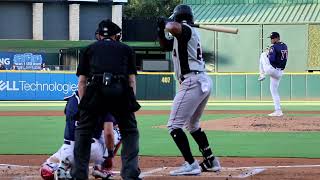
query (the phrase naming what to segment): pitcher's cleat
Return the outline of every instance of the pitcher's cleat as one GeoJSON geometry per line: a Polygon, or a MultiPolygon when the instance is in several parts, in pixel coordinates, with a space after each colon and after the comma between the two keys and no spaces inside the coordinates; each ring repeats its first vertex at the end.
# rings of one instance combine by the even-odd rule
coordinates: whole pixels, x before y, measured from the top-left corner
{"type": "Polygon", "coordinates": [[[273,117],[279,117],[283,116],[283,114],[281,110],[276,110],[278,111],[274,111],[273,113],[268,114],[268,116],[273,117]]]}

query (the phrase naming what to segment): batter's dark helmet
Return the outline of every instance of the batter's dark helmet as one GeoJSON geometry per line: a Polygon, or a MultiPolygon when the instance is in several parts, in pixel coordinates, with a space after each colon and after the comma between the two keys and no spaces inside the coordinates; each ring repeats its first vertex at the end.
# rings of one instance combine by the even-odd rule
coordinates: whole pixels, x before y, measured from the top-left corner
{"type": "Polygon", "coordinates": [[[183,21],[187,21],[187,23],[193,23],[193,12],[191,7],[187,5],[181,4],[182,5],[177,5],[174,9],[173,13],[171,17],[172,17],[174,21],[179,22],[179,23],[183,21]]]}
{"type": "Polygon", "coordinates": [[[104,20],[99,23],[99,26],[97,30],[99,31],[99,35],[107,37],[110,36],[119,34],[121,32],[121,28],[110,20],[108,19],[106,20],[104,20]]]}

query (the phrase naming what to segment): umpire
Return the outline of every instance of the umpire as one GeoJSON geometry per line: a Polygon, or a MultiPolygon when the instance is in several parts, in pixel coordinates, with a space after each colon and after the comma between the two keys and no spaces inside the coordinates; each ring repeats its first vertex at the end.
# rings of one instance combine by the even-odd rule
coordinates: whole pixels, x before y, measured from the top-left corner
{"type": "Polygon", "coordinates": [[[90,45],[84,50],[79,62],[77,71],[78,81],[78,87],[79,95],[81,100],[79,105],[80,113],[80,119],[75,131],[75,146],[74,150],[75,166],[72,171],[73,179],[80,180],[88,180],[88,166],[90,155],[91,140],[96,121],[98,116],[103,116],[107,113],[111,113],[118,121],[123,143],[121,154],[122,164],[121,173],[122,179],[129,180],[139,179],[140,170],[138,166],[139,138],[139,134],[135,117],[134,112],[138,110],[140,107],[135,98],[136,86],[136,82],[135,77],[137,73],[135,62],[135,53],[130,47],[120,42],[121,30],[117,25],[109,20],[104,20],[99,23],[98,29],[100,38],[94,43],[90,45]]]}

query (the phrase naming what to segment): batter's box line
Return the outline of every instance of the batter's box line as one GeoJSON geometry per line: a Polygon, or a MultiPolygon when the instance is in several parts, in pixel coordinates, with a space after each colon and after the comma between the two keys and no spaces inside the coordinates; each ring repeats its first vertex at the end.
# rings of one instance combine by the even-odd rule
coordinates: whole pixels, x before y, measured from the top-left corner
{"type": "Polygon", "coordinates": [[[155,173],[158,172],[162,171],[168,168],[166,167],[160,167],[162,168],[158,168],[154,169],[144,172],[141,173],[139,177],[141,178],[145,177],[150,176],[155,173]]]}

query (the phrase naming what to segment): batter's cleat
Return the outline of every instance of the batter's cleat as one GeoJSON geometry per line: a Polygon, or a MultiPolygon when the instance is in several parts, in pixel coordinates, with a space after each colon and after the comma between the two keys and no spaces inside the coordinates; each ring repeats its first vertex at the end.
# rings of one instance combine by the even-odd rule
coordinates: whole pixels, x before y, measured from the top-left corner
{"type": "Polygon", "coordinates": [[[192,164],[190,164],[187,162],[185,162],[182,166],[175,170],[171,171],[170,170],[170,175],[173,176],[181,176],[186,175],[193,176],[200,175],[201,173],[201,169],[198,163],[199,162],[195,160],[192,164]]]}
{"type": "Polygon", "coordinates": [[[266,78],[265,75],[260,75],[258,79],[258,81],[262,81],[266,78]]]}
{"type": "Polygon", "coordinates": [[[94,166],[93,168],[92,175],[93,176],[97,179],[98,178],[102,178],[104,180],[110,179],[114,174],[113,175],[112,171],[109,171],[104,168],[98,166],[94,166]]]}
{"type": "Polygon", "coordinates": [[[273,113],[268,114],[268,116],[273,117],[279,117],[283,116],[283,114],[281,110],[276,110],[278,111],[274,111],[273,113]]]}
{"type": "Polygon", "coordinates": [[[200,165],[202,172],[217,172],[221,171],[221,166],[218,158],[216,157],[215,156],[213,160],[209,159],[204,160],[201,164],[200,162],[200,165]]]}

